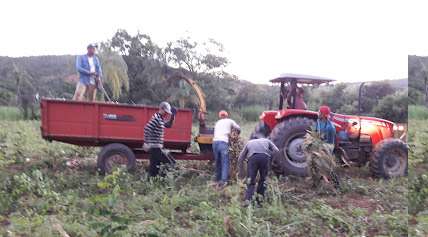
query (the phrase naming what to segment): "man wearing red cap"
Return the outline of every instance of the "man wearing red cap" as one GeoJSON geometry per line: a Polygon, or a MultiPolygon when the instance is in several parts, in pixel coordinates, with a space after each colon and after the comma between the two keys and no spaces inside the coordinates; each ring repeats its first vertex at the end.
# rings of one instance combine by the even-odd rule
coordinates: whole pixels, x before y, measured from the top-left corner
{"type": "Polygon", "coordinates": [[[229,171],[229,135],[233,129],[241,130],[238,124],[233,120],[228,117],[228,113],[222,109],[219,113],[220,120],[217,121],[214,128],[213,147],[213,151],[215,160],[216,168],[216,181],[219,187],[223,187],[227,184],[229,171]]]}
{"type": "Polygon", "coordinates": [[[315,132],[317,132],[322,140],[330,144],[335,144],[335,142],[336,130],[334,125],[330,120],[331,109],[327,106],[320,106],[319,110],[318,117],[315,128],[315,132]]]}

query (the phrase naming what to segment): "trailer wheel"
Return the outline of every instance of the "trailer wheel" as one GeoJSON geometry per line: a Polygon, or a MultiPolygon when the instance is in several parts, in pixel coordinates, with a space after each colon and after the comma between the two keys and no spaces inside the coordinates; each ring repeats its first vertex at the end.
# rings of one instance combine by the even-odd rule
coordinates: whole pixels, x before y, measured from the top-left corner
{"type": "Polygon", "coordinates": [[[97,165],[99,173],[102,174],[111,173],[115,168],[119,168],[121,167],[125,168],[129,171],[133,171],[136,167],[136,160],[135,155],[131,149],[127,146],[119,143],[112,143],[104,146],[98,155],[97,165]]]}
{"type": "Polygon", "coordinates": [[[406,144],[402,140],[398,139],[385,139],[377,144],[371,158],[370,163],[370,170],[374,177],[383,178],[390,178],[407,175],[408,163],[408,149],[406,144]]]}

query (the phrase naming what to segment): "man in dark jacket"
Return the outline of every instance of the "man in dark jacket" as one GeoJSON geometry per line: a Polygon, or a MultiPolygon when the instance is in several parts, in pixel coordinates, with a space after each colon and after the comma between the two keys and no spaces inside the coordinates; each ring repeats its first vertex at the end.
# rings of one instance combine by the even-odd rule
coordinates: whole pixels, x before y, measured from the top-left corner
{"type": "MultiPolygon", "coordinates": [[[[274,152],[278,152],[279,150],[269,139],[263,138],[259,138],[257,139],[253,139],[248,142],[240,154],[238,161],[238,174],[241,179],[244,178],[244,171],[243,164],[246,159],[248,159],[247,172],[248,181],[247,185],[247,189],[245,195],[245,200],[247,205],[251,201],[255,190],[255,188],[257,173],[259,173],[260,177],[257,187],[257,193],[262,196],[264,196],[266,185],[265,181],[268,173],[271,156],[274,152]]],[[[256,200],[260,203],[259,199],[256,200]]]]}
{"type": "Polygon", "coordinates": [[[151,119],[146,125],[144,129],[144,149],[148,149],[150,155],[149,176],[153,177],[158,175],[160,166],[163,163],[167,163],[168,159],[163,155],[162,151],[164,140],[164,129],[172,126],[175,117],[176,111],[168,102],[162,102],[159,107],[160,107],[159,111],[154,114],[151,119]]]}

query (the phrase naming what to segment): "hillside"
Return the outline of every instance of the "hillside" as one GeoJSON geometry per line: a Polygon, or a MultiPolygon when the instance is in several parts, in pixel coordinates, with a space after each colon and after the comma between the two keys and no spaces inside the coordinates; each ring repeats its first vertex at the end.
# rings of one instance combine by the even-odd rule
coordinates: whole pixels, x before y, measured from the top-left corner
{"type": "MultiPolygon", "coordinates": [[[[19,106],[24,107],[24,111],[37,109],[33,99],[36,92],[42,97],[56,97],[70,99],[74,92],[77,75],[75,71],[75,56],[68,55],[60,56],[41,56],[14,58],[6,57],[0,57],[0,106],[19,106]]],[[[135,103],[155,105],[164,100],[168,100],[176,106],[197,109],[198,102],[196,96],[189,86],[182,81],[176,81],[165,78],[165,73],[169,67],[157,59],[137,56],[122,56],[130,82],[120,82],[119,88],[120,96],[114,100],[124,103],[135,103]],[[126,84],[129,90],[124,89],[126,84]]],[[[279,89],[275,86],[255,84],[244,80],[240,80],[235,77],[224,72],[220,73],[191,72],[187,71],[202,88],[206,96],[208,110],[215,111],[222,109],[234,110],[236,119],[256,119],[262,110],[278,108],[279,89]]],[[[316,110],[320,104],[329,104],[335,112],[348,113],[356,113],[358,107],[356,103],[358,99],[358,83],[338,83],[331,86],[308,89],[305,97],[310,108],[316,110]]],[[[374,110],[383,97],[393,94],[397,91],[404,91],[407,87],[407,79],[389,80],[368,83],[367,92],[377,97],[375,98],[364,97],[363,106],[365,114],[381,117],[395,121],[404,120],[387,113],[378,113],[374,110]]],[[[111,96],[118,83],[106,79],[105,88],[111,96]]],[[[408,111],[403,107],[401,111],[408,111]]]]}

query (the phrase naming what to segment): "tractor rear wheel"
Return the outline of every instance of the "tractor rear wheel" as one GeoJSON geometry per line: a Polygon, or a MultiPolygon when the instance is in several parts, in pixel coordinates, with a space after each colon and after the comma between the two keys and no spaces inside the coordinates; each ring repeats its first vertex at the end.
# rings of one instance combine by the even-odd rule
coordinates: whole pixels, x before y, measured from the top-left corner
{"type": "Polygon", "coordinates": [[[136,158],[134,153],[128,146],[118,143],[112,143],[104,146],[98,155],[97,165],[99,173],[102,174],[111,173],[116,168],[124,167],[129,171],[133,171],[136,167],[136,158]]]}
{"type": "Polygon", "coordinates": [[[308,130],[310,130],[315,120],[303,117],[295,117],[284,121],[275,126],[270,135],[272,141],[281,151],[273,155],[272,162],[272,170],[278,175],[289,175],[289,174],[303,177],[308,175],[306,159],[302,147],[304,141],[304,137],[308,130]]]}
{"type": "Polygon", "coordinates": [[[406,144],[402,140],[393,138],[395,139],[386,139],[382,141],[377,144],[371,158],[370,163],[370,170],[374,177],[383,178],[387,178],[385,179],[396,177],[403,176],[407,175],[408,161],[408,149],[406,144]]]}
{"type": "Polygon", "coordinates": [[[262,121],[256,125],[254,132],[251,133],[250,138],[250,139],[259,138],[265,138],[269,136],[270,130],[268,126],[262,121]]]}

